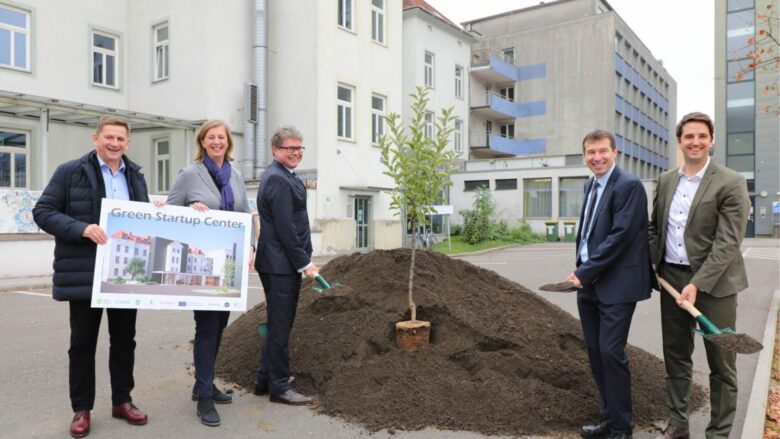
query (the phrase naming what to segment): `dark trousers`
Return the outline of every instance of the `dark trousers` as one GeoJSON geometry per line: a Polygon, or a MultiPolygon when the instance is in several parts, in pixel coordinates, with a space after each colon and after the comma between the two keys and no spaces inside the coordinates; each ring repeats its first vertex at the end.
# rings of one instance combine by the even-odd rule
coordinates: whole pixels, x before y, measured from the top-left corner
{"type": "MultiPolygon", "coordinates": [[[[686,311],[678,307],[674,299],[665,290],[661,295],[662,332],[664,360],[666,369],[667,401],[670,412],[669,424],[682,427],[688,427],[690,385],[692,380],[692,356],[694,349],[694,329],[697,321],[686,311]]],[[[709,378],[711,411],[710,420],[705,432],[707,438],[728,438],[732,427],[736,411],[737,395],[736,353],[723,351],[705,339],[704,344],[710,372],[709,378]]],[[[703,292],[699,292],[694,306],[720,328],[730,327],[735,330],[737,300],[736,295],[718,298],[703,292]]],[[[658,269],[660,275],[680,292],[689,282],[693,275],[692,271],[662,263],[658,269]]]]}
{"type": "Polygon", "coordinates": [[[215,363],[224,329],[227,325],[230,315],[230,311],[199,311],[194,311],[195,329],[195,335],[193,351],[196,383],[196,390],[199,397],[212,397],[213,386],[215,363]]]}
{"type": "Polygon", "coordinates": [[[578,295],[577,303],[591,369],[600,393],[602,406],[602,418],[612,420],[612,432],[631,434],[632,428],[631,381],[628,358],[625,351],[631,321],[636,306],[635,302],[608,305],[600,302],[591,287],[585,286],[582,293],[578,295]]]}
{"type": "Polygon", "coordinates": [[[260,273],[261,281],[265,292],[267,311],[267,324],[268,328],[261,354],[260,367],[256,375],[256,382],[268,382],[269,392],[273,395],[282,394],[291,388],[289,381],[290,374],[289,359],[289,337],[294,322],[302,279],[300,274],[288,275],[280,275],[260,273]]]}
{"type": "MultiPolygon", "coordinates": [[[[100,325],[103,312],[102,308],[90,308],[90,301],[70,301],[70,320],[69,377],[70,397],[73,411],[92,410],[95,398],[95,355],[100,325]]],[[[112,404],[117,405],[132,401],[130,394],[134,386],[133,372],[134,364],[136,309],[106,309],[110,341],[109,356],[109,368],[112,392],[112,404]]]]}

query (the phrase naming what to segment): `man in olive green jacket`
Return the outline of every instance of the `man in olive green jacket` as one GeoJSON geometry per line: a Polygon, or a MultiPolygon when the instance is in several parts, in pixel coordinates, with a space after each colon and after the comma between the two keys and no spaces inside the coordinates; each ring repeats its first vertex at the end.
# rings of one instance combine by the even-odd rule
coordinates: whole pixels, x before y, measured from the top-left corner
{"type": "MultiPolygon", "coordinates": [[[[713,144],[713,125],[711,119],[704,113],[690,113],[681,120],[676,129],[677,142],[684,158],[684,165],[661,174],[655,194],[649,230],[651,257],[657,273],[682,294],[678,302],[665,292],[661,294],[661,310],[664,360],[666,368],[667,398],[670,414],[669,425],[659,438],[670,439],[688,438],[689,393],[692,373],[693,332],[696,322],[680,305],[684,299],[691,302],[718,327],[735,327],[736,319],[737,293],[747,287],[747,277],[740,247],[746,228],[750,207],[745,178],[739,174],[717,164],[708,156],[713,144]]],[[[706,431],[706,438],[728,438],[736,412],[737,396],[736,353],[721,350],[709,341],[704,342],[710,369],[711,419],[706,431]]]]}

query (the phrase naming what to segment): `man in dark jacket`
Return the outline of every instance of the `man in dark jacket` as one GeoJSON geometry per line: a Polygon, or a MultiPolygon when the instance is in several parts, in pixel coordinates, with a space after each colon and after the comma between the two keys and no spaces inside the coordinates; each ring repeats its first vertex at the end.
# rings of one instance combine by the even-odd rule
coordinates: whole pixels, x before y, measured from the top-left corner
{"type": "Polygon", "coordinates": [[[299,405],[311,403],[311,399],[291,389],[288,342],[295,316],[301,284],[301,273],[310,278],[315,278],[319,270],[311,260],[312,248],[308,215],[306,208],[306,189],[294,171],[302,159],[304,149],[300,132],[292,127],[280,127],[271,138],[274,160],[262,175],[257,200],[261,229],[255,260],[255,268],[258,272],[265,292],[268,323],[268,332],[264,340],[260,367],[256,374],[255,395],[270,393],[271,402],[299,405]]]}
{"type": "MultiPolygon", "coordinates": [[[[70,303],[69,383],[71,404],[75,414],[70,426],[71,437],[84,437],[90,432],[90,414],[95,400],[95,353],[103,309],[90,307],[97,247],[107,242],[106,232],[98,226],[102,197],[149,202],[146,183],[138,165],[130,161],[125,155],[129,145],[129,124],[122,118],[110,116],[101,118],[92,137],[96,149],[80,158],[63,164],[58,167],[33,210],[34,219],[40,228],[55,237],[53,286],[53,299],[70,303]]],[[[133,404],[130,394],[134,386],[133,373],[134,364],[136,309],[107,309],[110,338],[109,367],[112,391],[112,415],[134,425],[146,424],[148,416],[133,404]]]]}
{"type": "Polygon", "coordinates": [[[639,179],[616,166],[617,150],[613,136],[609,131],[595,130],[586,135],[583,141],[583,159],[594,175],[588,182],[577,238],[576,269],[568,278],[578,286],[577,303],[590,364],[601,398],[602,415],[598,422],[581,427],[580,435],[587,439],[610,438],[631,439],[633,425],[629,363],[625,350],[631,322],[637,302],[649,298],[655,285],[649,254],[647,202],[645,190],[639,179]]]}

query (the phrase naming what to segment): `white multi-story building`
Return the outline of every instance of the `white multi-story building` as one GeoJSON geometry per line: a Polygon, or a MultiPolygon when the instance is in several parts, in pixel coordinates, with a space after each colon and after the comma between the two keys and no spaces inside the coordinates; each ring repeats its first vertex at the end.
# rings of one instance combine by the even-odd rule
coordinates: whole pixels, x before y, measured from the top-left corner
{"type": "Polygon", "coordinates": [[[131,279],[132,275],[125,272],[125,269],[132,259],[140,259],[143,263],[144,274],[148,273],[148,265],[150,246],[150,238],[145,236],[138,236],[126,231],[118,231],[110,236],[108,246],[112,257],[104,259],[103,276],[103,280],[121,278],[127,280],[131,279]]]}
{"type": "Polygon", "coordinates": [[[213,259],[207,256],[201,249],[193,247],[188,248],[187,261],[187,272],[190,273],[200,275],[209,275],[213,274],[213,259]]]}
{"type": "Polygon", "coordinates": [[[402,112],[402,0],[353,1],[349,0],[234,0],[218,2],[203,0],[108,0],[71,3],[46,0],[0,0],[0,189],[42,190],[58,165],[93,149],[90,136],[100,115],[117,114],[128,118],[133,126],[129,157],[143,166],[151,194],[166,194],[180,169],[192,162],[194,132],[204,119],[219,118],[229,123],[236,142],[234,166],[243,174],[253,199],[259,174],[272,161],[269,140],[275,127],[294,124],[303,134],[307,150],[299,171],[308,188],[310,217],[315,253],[338,253],[398,246],[401,242],[401,223],[390,210],[386,190],[393,184],[382,172],[373,120],[390,112],[402,112]]]}
{"type": "MultiPolygon", "coordinates": [[[[461,161],[469,159],[469,73],[471,46],[476,39],[423,0],[403,0],[403,88],[404,92],[403,119],[408,122],[412,116],[410,107],[412,103],[411,94],[419,87],[429,87],[429,103],[426,115],[426,132],[434,134],[436,120],[445,108],[452,108],[454,118],[453,125],[454,130],[451,136],[449,146],[458,156],[461,161]]],[[[441,215],[434,215],[431,226],[433,233],[443,233],[441,215]]],[[[446,205],[449,200],[448,194],[443,194],[442,201],[446,205]]]]}

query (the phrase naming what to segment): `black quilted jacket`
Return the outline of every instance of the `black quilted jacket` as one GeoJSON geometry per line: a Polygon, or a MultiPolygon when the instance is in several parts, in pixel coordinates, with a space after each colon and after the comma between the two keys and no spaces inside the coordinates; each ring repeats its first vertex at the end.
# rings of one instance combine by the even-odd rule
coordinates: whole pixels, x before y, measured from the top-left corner
{"type": "MultiPolygon", "coordinates": [[[[53,288],[53,298],[60,301],[87,300],[91,298],[96,252],[97,246],[90,240],[81,236],[84,230],[89,224],[98,223],[102,200],[105,196],[105,189],[96,154],[94,150],[78,159],[64,163],[58,167],[33,209],[34,220],[39,227],[55,237],[53,288]]],[[[145,202],[149,201],[146,183],[139,166],[123,156],[126,169],[126,177],[131,200],[145,202]]]]}

